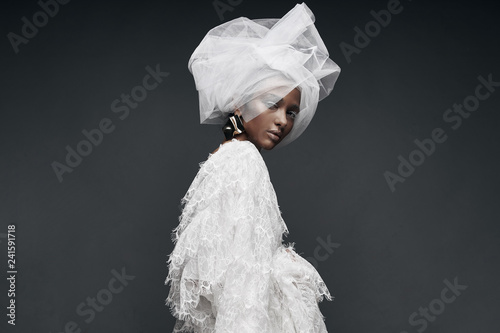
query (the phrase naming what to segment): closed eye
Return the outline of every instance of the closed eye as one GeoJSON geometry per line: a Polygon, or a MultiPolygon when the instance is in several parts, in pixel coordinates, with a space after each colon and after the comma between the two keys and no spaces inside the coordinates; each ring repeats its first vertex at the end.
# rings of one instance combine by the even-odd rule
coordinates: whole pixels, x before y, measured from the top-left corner
{"type": "MultiPolygon", "coordinates": [[[[288,110],[286,111],[287,115],[288,116],[292,119],[294,119],[297,117],[298,113],[298,111],[294,111],[299,109],[297,105],[294,105],[292,106],[293,110],[288,110]]],[[[264,103],[267,107],[267,108],[271,110],[275,110],[279,108],[278,101],[278,103],[275,103],[270,101],[264,103]]]]}
{"type": "Polygon", "coordinates": [[[287,114],[293,119],[295,119],[297,117],[298,113],[299,112],[289,110],[288,112],[287,110],[287,114]]]}
{"type": "Polygon", "coordinates": [[[269,102],[267,102],[266,105],[269,109],[277,109],[279,107],[277,103],[269,102]]]}

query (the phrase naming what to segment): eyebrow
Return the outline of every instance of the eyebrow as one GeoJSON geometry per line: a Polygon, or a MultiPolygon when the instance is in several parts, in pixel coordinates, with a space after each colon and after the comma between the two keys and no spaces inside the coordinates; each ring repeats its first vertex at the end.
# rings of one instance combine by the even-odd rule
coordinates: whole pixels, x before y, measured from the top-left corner
{"type": "MultiPolygon", "coordinates": [[[[289,107],[294,111],[298,112],[300,111],[300,107],[296,104],[293,104],[289,107]]],[[[271,93],[267,93],[264,97],[273,96],[271,97],[279,98],[279,96],[271,93]]],[[[279,103],[283,101],[283,98],[282,98],[275,103],[279,103]]]]}

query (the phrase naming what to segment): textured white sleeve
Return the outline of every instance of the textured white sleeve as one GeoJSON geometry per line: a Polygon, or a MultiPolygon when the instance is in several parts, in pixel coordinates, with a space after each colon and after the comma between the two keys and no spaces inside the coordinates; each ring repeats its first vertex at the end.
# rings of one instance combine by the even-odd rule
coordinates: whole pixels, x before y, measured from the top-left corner
{"type": "Polygon", "coordinates": [[[273,287],[271,280],[273,254],[282,244],[282,235],[288,231],[281,215],[265,163],[256,148],[249,141],[241,142],[234,141],[223,145],[201,165],[198,173],[182,201],[183,207],[179,225],[174,231],[173,238],[176,245],[169,259],[169,274],[166,282],[171,281],[171,288],[167,301],[175,317],[179,318],[175,331],[188,332],[195,327],[204,327],[206,332],[271,332],[269,313],[269,297],[273,287]]]}

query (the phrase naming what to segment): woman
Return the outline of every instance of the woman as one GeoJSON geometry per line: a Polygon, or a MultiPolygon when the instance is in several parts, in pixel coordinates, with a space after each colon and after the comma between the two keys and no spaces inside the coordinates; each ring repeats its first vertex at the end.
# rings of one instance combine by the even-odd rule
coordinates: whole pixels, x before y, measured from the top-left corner
{"type": "Polygon", "coordinates": [[[201,124],[224,124],[223,129],[226,139],[200,166],[198,173],[182,200],[183,207],[179,225],[172,234],[175,247],[168,259],[169,271],[165,284],[172,283],[166,302],[177,319],[173,332],[327,332],[318,304],[323,298],[332,299],[327,287],[314,267],[294,251],[293,244],[284,245],[282,236],[288,234],[266,166],[260,153],[261,149],[270,150],[277,146],[281,147],[293,141],[305,130],[315,112],[318,101],[330,93],[341,70],[328,56],[328,52],[314,26],[314,16],[308,7],[303,3],[296,6],[281,19],[250,20],[246,18],[238,18],[210,30],[191,57],[188,67],[193,75],[199,92],[201,124]]]}

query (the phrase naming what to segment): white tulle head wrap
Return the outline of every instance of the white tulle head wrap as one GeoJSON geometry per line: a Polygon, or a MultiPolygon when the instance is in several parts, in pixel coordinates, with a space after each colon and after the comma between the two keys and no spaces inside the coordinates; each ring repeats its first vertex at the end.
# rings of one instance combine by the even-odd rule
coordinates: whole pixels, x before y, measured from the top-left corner
{"type": "Polygon", "coordinates": [[[201,124],[223,124],[227,121],[229,114],[239,108],[246,123],[259,115],[262,110],[256,110],[245,106],[248,102],[273,89],[274,100],[266,97],[266,101],[275,103],[296,87],[301,91],[300,111],[295,119],[293,129],[278,146],[283,146],[293,141],[305,130],[315,113],[318,102],[330,94],[340,73],[340,67],[329,58],[328,52],[314,24],[314,15],[306,4],[298,4],[281,19],[250,19],[241,17],[222,24],[210,30],[196,49],[189,60],[188,67],[194,78],[199,95],[201,124]]]}

